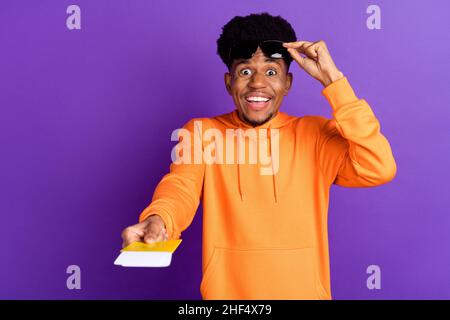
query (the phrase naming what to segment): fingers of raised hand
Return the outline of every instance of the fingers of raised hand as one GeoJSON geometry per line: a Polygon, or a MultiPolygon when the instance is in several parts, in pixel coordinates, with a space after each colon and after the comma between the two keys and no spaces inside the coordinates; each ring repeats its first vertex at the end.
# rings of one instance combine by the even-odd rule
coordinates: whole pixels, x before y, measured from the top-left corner
{"type": "Polygon", "coordinates": [[[318,54],[319,50],[324,50],[326,49],[326,45],[324,41],[320,40],[321,41],[313,42],[307,41],[287,42],[282,45],[287,48],[290,52],[292,51],[288,49],[294,49],[299,52],[305,55],[309,58],[316,60],[318,58],[318,54]]]}

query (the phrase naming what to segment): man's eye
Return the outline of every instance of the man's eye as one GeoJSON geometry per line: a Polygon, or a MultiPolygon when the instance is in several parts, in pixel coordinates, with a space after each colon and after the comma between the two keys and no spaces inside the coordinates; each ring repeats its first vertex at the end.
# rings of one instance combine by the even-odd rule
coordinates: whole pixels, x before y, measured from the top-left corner
{"type": "Polygon", "coordinates": [[[247,68],[246,69],[242,69],[240,72],[241,74],[247,76],[251,74],[251,70],[247,68]]]}
{"type": "Polygon", "coordinates": [[[274,70],[272,69],[268,69],[270,70],[267,70],[266,74],[270,76],[276,75],[278,73],[274,70]]]}

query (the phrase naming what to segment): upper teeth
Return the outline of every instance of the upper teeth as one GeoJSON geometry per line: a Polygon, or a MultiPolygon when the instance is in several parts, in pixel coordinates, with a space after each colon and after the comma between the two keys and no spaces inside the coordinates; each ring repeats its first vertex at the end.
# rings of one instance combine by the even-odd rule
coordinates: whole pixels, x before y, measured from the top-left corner
{"type": "Polygon", "coordinates": [[[251,101],[260,102],[266,102],[271,99],[268,98],[260,97],[247,97],[247,100],[251,101]]]}

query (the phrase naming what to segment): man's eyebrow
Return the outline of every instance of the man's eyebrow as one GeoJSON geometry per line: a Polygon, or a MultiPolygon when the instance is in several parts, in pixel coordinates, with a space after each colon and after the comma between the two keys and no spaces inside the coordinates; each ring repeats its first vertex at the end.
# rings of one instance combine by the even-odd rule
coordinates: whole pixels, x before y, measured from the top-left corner
{"type": "MultiPolygon", "coordinates": [[[[281,65],[279,61],[279,59],[267,58],[263,61],[266,62],[272,62],[278,64],[281,68],[281,65]]],[[[250,64],[250,60],[248,59],[244,59],[246,60],[239,61],[236,65],[236,67],[242,64],[246,65],[250,64]]]]}
{"type": "Polygon", "coordinates": [[[281,66],[280,59],[277,59],[267,58],[266,57],[265,62],[272,62],[277,64],[281,66]]]}

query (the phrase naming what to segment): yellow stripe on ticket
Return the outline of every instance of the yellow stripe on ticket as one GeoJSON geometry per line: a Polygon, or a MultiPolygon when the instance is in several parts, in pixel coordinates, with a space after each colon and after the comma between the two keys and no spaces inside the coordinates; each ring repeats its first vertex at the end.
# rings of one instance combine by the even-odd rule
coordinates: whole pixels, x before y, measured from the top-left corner
{"type": "Polygon", "coordinates": [[[179,239],[177,240],[171,240],[156,242],[149,244],[141,242],[135,242],[122,249],[121,252],[129,251],[148,252],[174,252],[181,242],[183,240],[179,239]]]}

